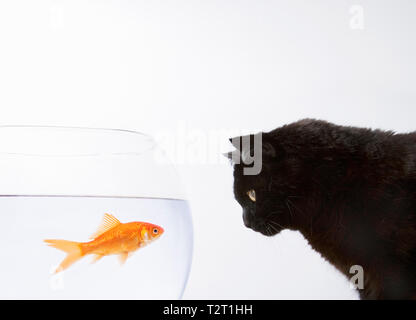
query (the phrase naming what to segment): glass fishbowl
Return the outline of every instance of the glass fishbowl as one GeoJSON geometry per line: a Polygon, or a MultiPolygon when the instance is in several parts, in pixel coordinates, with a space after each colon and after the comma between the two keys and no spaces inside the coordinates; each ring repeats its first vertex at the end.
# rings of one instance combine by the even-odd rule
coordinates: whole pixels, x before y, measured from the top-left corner
{"type": "Polygon", "coordinates": [[[193,238],[191,215],[177,173],[151,137],[133,131],[102,129],[56,127],[0,126],[0,201],[1,221],[0,244],[2,257],[0,267],[0,299],[181,299],[187,280],[191,265],[193,238]],[[73,260],[64,270],[59,267],[64,259],[70,255],[73,260]],[[47,239],[66,240],[58,245],[51,245],[47,239]],[[104,213],[115,219],[106,221],[102,224],[104,213]],[[159,234],[154,236],[152,226],[157,226],[159,234]]]}

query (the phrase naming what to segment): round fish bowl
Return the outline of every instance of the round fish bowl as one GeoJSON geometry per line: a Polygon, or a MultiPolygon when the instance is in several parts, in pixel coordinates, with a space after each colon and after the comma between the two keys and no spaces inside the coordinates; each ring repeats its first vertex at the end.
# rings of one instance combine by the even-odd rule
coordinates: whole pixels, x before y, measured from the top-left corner
{"type": "Polygon", "coordinates": [[[0,299],[178,299],[183,295],[191,265],[193,237],[191,215],[176,172],[166,159],[164,154],[150,137],[136,132],[104,129],[53,127],[1,126],[0,134],[0,209],[2,213],[0,238],[2,257],[0,268],[0,299]]]}

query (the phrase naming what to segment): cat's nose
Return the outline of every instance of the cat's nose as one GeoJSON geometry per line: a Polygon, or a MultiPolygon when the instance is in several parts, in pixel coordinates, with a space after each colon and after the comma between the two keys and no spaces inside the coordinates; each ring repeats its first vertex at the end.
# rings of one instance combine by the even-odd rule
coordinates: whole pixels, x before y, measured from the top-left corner
{"type": "Polygon", "coordinates": [[[243,221],[245,226],[249,228],[250,228],[251,225],[250,220],[247,214],[243,214],[243,221]]]}
{"type": "Polygon", "coordinates": [[[243,210],[243,221],[245,226],[249,228],[250,228],[252,224],[251,222],[252,220],[250,216],[251,216],[250,212],[247,210],[243,210]]]}

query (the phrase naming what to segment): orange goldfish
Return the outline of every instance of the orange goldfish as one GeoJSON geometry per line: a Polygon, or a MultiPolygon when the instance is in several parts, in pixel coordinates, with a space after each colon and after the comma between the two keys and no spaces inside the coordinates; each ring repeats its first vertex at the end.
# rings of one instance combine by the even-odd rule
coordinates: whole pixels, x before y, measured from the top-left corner
{"type": "Polygon", "coordinates": [[[119,255],[120,264],[123,264],[130,255],[138,249],[145,246],[161,236],[165,230],[161,227],[150,223],[142,222],[138,222],[122,223],[112,215],[106,213],[103,218],[102,222],[98,229],[94,234],[89,237],[94,240],[87,242],[78,242],[63,240],[49,239],[43,240],[49,245],[55,248],[63,251],[67,253],[66,257],[55,271],[57,273],[66,269],[74,263],[86,255],[91,254],[95,255],[93,262],[96,262],[104,256],[111,255],[119,255]]]}

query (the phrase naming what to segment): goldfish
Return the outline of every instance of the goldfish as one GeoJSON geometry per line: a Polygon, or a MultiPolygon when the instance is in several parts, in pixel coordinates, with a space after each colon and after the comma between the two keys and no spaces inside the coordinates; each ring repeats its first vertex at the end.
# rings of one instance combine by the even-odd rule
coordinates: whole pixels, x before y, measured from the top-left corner
{"type": "Polygon", "coordinates": [[[110,214],[105,213],[101,223],[97,231],[88,238],[93,241],[85,242],[81,242],[53,239],[46,239],[43,241],[50,246],[63,251],[68,254],[55,271],[55,273],[61,272],[83,257],[90,254],[94,255],[93,263],[108,255],[118,255],[120,263],[123,265],[127,259],[132,253],[157,239],[164,233],[164,229],[157,225],[145,222],[137,222],[121,223],[117,218],[110,214]]]}

